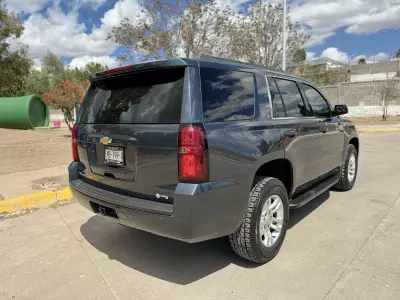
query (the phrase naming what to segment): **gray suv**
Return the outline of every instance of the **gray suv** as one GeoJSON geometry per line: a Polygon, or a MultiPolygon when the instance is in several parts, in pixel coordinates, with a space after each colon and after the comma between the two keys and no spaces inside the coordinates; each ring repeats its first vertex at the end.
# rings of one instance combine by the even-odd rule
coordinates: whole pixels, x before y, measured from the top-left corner
{"type": "Polygon", "coordinates": [[[91,84],[80,110],[72,135],[73,161],[69,167],[69,180],[75,198],[86,208],[110,220],[159,235],[192,243],[228,235],[233,249],[238,255],[257,263],[266,263],[277,254],[283,242],[287,228],[290,208],[298,208],[332,187],[341,190],[351,190],[357,177],[359,141],[354,124],[340,117],[348,111],[346,105],[336,105],[333,109],[322,93],[311,83],[278,70],[206,56],[199,59],[172,59],[142,63],[105,71],[92,77],[91,84]]]}

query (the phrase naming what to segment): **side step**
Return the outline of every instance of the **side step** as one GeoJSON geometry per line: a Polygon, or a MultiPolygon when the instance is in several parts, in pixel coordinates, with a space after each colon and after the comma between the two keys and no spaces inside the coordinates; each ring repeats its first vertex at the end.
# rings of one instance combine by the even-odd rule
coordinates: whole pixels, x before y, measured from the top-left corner
{"type": "Polygon", "coordinates": [[[339,180],[339,177],[340,176],[336,175],[324,181],[310,190],[293,199],[290,204],[290,208],[299,208],[315,198],[336,184],[339,180]]]}

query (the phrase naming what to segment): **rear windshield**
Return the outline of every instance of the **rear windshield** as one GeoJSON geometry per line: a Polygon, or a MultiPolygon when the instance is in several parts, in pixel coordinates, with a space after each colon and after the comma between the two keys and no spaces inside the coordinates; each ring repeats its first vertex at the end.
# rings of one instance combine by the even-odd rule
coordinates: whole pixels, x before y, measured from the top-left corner
{"type": "Polygon", "coordinates": [[[163,124],[180,123],[184,76],[184,68],[178,68],[176,69],[166,69],[136,73],[114,77],[93,82],[89,90],[88,98],[83,105],[83,111],[80,123],[113,124],[153,124],[151,123],[163,124]]]}

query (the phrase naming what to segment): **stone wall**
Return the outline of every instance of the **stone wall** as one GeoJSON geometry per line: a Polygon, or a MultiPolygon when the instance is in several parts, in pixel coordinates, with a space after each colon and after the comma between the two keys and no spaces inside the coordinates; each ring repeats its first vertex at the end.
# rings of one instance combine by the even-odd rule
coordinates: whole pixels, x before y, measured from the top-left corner
{"type": "MultiPolygon", "coordinates": [[[[319,87],[320,89],[333,105],[336,104],[345,104],[349,106],[381,106],[381,99],[380,92],[384,85],[388,84],[394,84],[398,89],[400,94],[400,80],[382,80],[380,81],[354,82],[355,83],[343,83],[338,85],[332,86],[323,86],[319,87]]],[[[391,105],[400,105],[400,95],[396,100],[392,101],[391,105]]]]}
{"type": "Polygon", "coordinates": [[[393,83],[398,89],[399,95],[396,100],[391,101],[388,111],[389,115],[400,115],[400,80],[382,80],[380,81],[354,82],[350,83],[343,83],[339,85],[331,86],[323,86],[319,88],[327,98],[328,98],[332,105],[339,104],[346,104],[349,108],[349,114],[356,116],[382,116],[381,99],[380,91],[384,85],[393,83]]]}

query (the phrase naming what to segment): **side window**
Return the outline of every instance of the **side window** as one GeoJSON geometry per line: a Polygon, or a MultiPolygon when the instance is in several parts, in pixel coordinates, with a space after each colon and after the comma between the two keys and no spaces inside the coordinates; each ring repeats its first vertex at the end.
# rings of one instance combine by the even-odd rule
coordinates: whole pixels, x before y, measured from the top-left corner
{"type": "Polygon", "coordinates": [[[230,121],[252,119],[254,115],[254,107],[255,89],[254,76],[250,73],[217,69],[207,68],[201,68],[201,81],[203,108],[204,118],[204,122],[213,122],[230,121]]]}
{"type": "Polygon", "coordinates": [[[282,99],[280,95],[279,91],[276,86],[275,82],[273,79],[269,78],[268,83],[269,81],[269,85],[270,91],[272,104],[273,110],[273,115],[275,118],[286,117],[285,109],[283,105],[282,99]]]}
{"type": "Polygon", "coordinates": [[[296,117],[307,116],[307,111],[301,95],[296,83],[296,82],[288,80],[280,79],[275,79],[277,86],[282,98],[284,105],[286,111],[287,117],[296,117]]]}
{"type": "Polygon", "coordinates": [[[330,116],[330,111],[331,113],[330,107],[328,103],[316,89],[308,85],[302,83],[302,87],[305,95],[312,110],[313,115],[316,116],[320,116],[325,117],[330,116]]]}
{"type": "Polygon", "coordinates": [[[254,76],[256,77],[257,89],[257,96],[259,107],[259,115],[261,119],[271,119],[271,108],[269,95],[268,90],[267,79],[265,75],[257,74],[254,76]]]}

